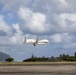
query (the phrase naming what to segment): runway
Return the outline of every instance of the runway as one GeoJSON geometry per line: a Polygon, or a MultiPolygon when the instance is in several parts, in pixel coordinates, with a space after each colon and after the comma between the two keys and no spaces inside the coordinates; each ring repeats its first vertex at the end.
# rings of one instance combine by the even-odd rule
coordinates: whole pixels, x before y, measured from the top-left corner
{"type": "Polygon", "coordinates": [[[76,65],[32,65],[30,66],[0,66],[0,75],[76,75],[76,65]]]}

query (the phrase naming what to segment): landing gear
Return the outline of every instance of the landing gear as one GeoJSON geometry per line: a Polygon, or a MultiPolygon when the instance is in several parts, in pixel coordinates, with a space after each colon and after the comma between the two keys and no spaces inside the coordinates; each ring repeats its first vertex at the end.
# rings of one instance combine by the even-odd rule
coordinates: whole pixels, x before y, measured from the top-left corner
{"type": "Polygon", "coordinates": [[[36,44],[34,42],[34,46],[36,46],[36,44]]]}

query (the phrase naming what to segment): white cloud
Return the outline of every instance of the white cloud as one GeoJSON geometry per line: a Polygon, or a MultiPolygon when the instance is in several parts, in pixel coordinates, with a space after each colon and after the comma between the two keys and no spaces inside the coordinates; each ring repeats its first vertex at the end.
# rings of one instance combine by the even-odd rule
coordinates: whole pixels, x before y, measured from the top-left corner
{"type": "Polygon", "coordinates": [[[4,20],[4,16],[0,15],[0,30],[5,32],[7,34],[11,34],[11,28],[4,20]]]}
{"type": "Polygon", "coordinates": [[[67,4],[66,0],[57,0],[66,5],[67,5],[67,4]]]}
{"type": "MultiPolygon", "coordinates": [[[[0,31],[2,31],[6,33],[7,35],[8,36],[4,35],[6,36],[0,36],[0,45],[9,45],[22,44],[23,42],[23,34],[21,30],[20,29],[18,24],[14,24],[10,26],[5,22],[4,17],[5,16],[0,15],[0,31]],[[12,31],[13,29],[17,31],[13,34],[15,35],[11,35],[14,33],[12,31]]],[[[2,32],[2,34],[3,34],[3,33],[2,32]]]]}
{"type": "MultiPolygon", "coordinates": [[[[20,29],[18,24],[13,24],[13,29],[15,29],[17,31],[13,34],[15,35],[9,35],[11,36],[8,35],[4,37],[5,36],[0,36],[0,45],[6,46],[13,45],[21,45],[23,42],[23,37],[24,37],[23,33],[20,29]]],[[[9,31],[9,33],[10,33],[10,32],[9,31]]]]}
{"type": "Polygon", "coordinates": [[[73,41],[73,37],[67,33],[58,34],[60,33],[50,36],[51,41],[57,43],[71,43],[73,41]]]}
{"type": "MultiPolygon", "coordinates": [[[[11,0],[13,1],[9,0],[0,0],[0,4],[1,2],[4,6],[4,10],[9,10],[7,9],[12,10],[13,10],[17,11],[19,7],[23,6],[27,7],[26,6],[31,8],[32,9],[43,11],[45,10],[46,13],[46,8],[47,6],[51,8],[48,9],[51,9],[52,7],[52,11],[56,12],[54,13],[59,12],[57,13],[62,12],[70,12],[75,11],[76,7],[75,6],[76,3],[75,0],[40,0],[42,1],[38,0],[23,0],[25,1],[19,0],[11,0]],[[45,8],[44,6],[45,4],[45,8]]],[[[47,10],[47,12],[48,12],[48,11],[47,10]]]]}
{"type": "Polygon", "coordinates": [[[18,44],[18,45],[23,43],[23,36],[24,38],[23,33],[20,29],[18,24],[13,24],[13,28],[17,30],[16,31],[14,35],[10,37],[10,40],[12,44],[18,44]]]}
{"type": "Polygon", "coordinates": [[[36,33],[43,33],[48,31],[49,30],[49,26],[50,25],[46,24],[46,15],[43,14],[39,12],[34,12],[32,11],[28,8],[21,7],[19,11],[18,12],[20,18],[25,21],[25,27],[27,27],[31,32],[36,33]]]}
{"type": "Polygon", "coordinates": [[[33,13],[29,8],[21,7],[18,12],[19,17],[25,21],[26,19],[28,22],[29,18],[31,18],[33,14],[33,13]]]}
{"type": "Polygon", "coordinates": [[[50,37],[53,42],[60,43],[62,42],[61,35],[60,34],[56,34],[50,37]]]}
{"type": "MultiPolygon", "coordinates": [[[[0,3],[3,4],[3,10],[10,10],[14,10],[14,12],[17,11],[20,6],[31,6],[28,4],[31,4],[31,0],[27,0],[21,1],[23,0],[11,0],[13,1],[9,0],[0,0],[0,3]]],[[[13,11],[12,11],[12,12],[13,12],[13,11]]]]}
{"type": "Polygon", "coordinates": [[[31,31],[36,32],[34,31],[39,32],[45,32],[46,30],[45,24],[46,18],[46,16],[40,13],[34,13],[31,20],[29,24],[30,24],[29,27],[31,31]],[[31,26],[31,24],[32,24],[32,25],[31,26]]]}
{"type": "Polygon", "coordinates": [[[64,32],[75,32],[76,31],[75,27],[76,29],[76,14],[63,13],[61,14],[56,14],[55,16],[55,20],[57,23],[57,29],[60,29],[57,31],[64,32]]]}
{"type": "Polygon", "coordinates": [[[67,20],[66,19],[70,21],[75,22],[76,20],[76,14],[75,14],[63,13],[64,14],[60,14],[60,16],[63,20],[67,20]]]}
{"type": "Polygon", "coordinates": [[[18,35],[23,34],[21,30],[20,29],[19,24],[13,24],[13,28],[16,29],[16,32],[18,35]]]}

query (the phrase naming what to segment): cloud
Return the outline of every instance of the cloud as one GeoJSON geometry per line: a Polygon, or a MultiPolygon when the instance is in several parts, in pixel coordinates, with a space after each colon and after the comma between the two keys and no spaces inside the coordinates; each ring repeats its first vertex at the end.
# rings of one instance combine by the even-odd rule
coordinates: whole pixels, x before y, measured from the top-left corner
{"type": "MultiPolygon", "coordinates": [[[[18,10],[19,7],[24,6],[30,6],[32,4],[30,3],[34,1],[30,0],[23,0],[25,1],[17,0],[12,0],[14,1],[6,0],[0,0],[0,2],[3,6],[3,10],[6,10],[4,11],[9,10],[13,12],[14,9],[14,12],[18,10]]],[[[37,0],[35,0],[35,1],[36,1],[37,0]]]]}
{"type": "Polygon", "coordinates": [[[14,35],[10,37],[10,42],[15,45],[19,45],[20,43],[20,46],[23,42],[23,36],[24,38],[23,33],[20,29],[18,24],[13,24],[13,27],[16,31],[14,35]]]}
{"type": "Polygon", "coordinates": [[[73,36],[72,36],[67,33],[58,34],[60,33],[53,35],[50,37],[51,41],[52,41],[56,43],[66,43],[64,44],[72,43],[73,39],[73,36]]]}
{"type": "Polygon", "coordinates": [[[73,33],[76,32],[75,27],[76,29],[76,17],[75,19],[76,15],[76,14],[63,13],[61,14],[56,14],[55,13],[54,18],[53,22],[54,20],[53,29],[52,31],[54,32],[63,33],[68,33],[66,32],[70,33],[69,32],[73,33]],[[55,24],[56,24],[56,25],[55,26],[55,24]]]}
{"type": "MultiPolygon", "coordinates": [[[[15,4],[16,2],[17,4],[17,0],[9,1],[11,0],[4,0],[6,1],[0,0],[0,4],[1,2],[4,6],[3,9],[6,10],[7,10],[14,6],[15,4]]],[[[19,1],[20,1],[21,0],[19,0],[19,1]]]]}
{"type": "Polygon", "coordinates": [[[46,22],[46,15],[39,12],[34,12],[32,11],[28,8],[21,7],[18,12],[19,16],[24,22],[25,23],[24,26],[26,28],[28,28],[28,30],[34,33],[43,33],[48,31],[49,29],[48,23],[47,25],[46,22]]]}
{"type": "Polygon", "coordinates": [[[7,35],[4,31],[0,30],[0,36],[6,36],[7,35]]]}
{"type": "Polygon", "coordinates": [[[65,47],[63,48],[68,49],[75,49],[76,47],[76,43],[70,43],[63,46],[65,47]]]}
{"type": "Polygon", "coordinates": [[[75,8],[76,10],[75,4],[76,4],[75,0],[40,0],[42,1],[37,0],[33,1],[35,0],[23,0],[25,1],[17,0],[12,0],[14,1],[6,0],[0,0],[0,3],[4,5],[3,8],[5,10],[9,10],[7,9],[11,10],[15,10],[14,13],[16,11],[22,6],[28,7],[34,10],[35,11],[40,11],[46,13],[50,11],[54,13],[64,13],[62,12],[70,13],[68,12],[72,13],[70,12],[76,12],[75,8]],[[44,5],[45,5],[45,6],[44,7],[44,5]]]}
{"type": "Polygon", "coordinates": [[[0,32],[3,32],[6,36],[6,34],[10,35],[11,33],[11,27],[5,22],[4,17],[3,15],[0,15],[0,32]]]}
{"type": "Polygon", "coordinates": [[[31,7],[30,9],[26,7],[20,7],[19,12],[18,10],[18,14],[20,18],[22,21],[22,25],[20,27],[23,32],[26,33],[26,32],[30,33],[34,33],[37,34],[35,33],[41,34],[45,34],[60,33],[65,33],[69,32],[74,33],[76,30],[75,31],[76,25],[76,17],[75,19],[76,14],[72,13],[61,13],[59,14],[50,12],[50,15],[49,13],[45,14],[47,13],[44,14],[40,12],[35,12],[31,10],[31,7]]]}
{"type": "Polygon", "coordinates": [[[17,8],[19,9],[15,10],[18,14],[21,20],[19,21],[21,22],[20,25],[19,24],[21,30],[25,33],[29,33],[29,34],[33,33],[37,34],[35,33],[42,34],[50,34],[55,33],[59,33],[63,32],[61,33],[71,32],[75,32],[76,23],[75,20],[75,15],[76,15],[75,13],[71,13],[72,11],[73,9],[75,11],[75,7],[72,9],[75,4],[76,3],[72,0],[73,1],[69,0],[49,0],[51,1],[47,0],[43,0],[39,1],[38,0],[34,1],[31,3],[31,0],[26,0],[26,2],[24,1],[23,3],[21,0],[17,1],[16,0],[12,1],[7,0],[7,2],[2,0],[0,0],[2,4],[3,2],[4,6],[8,6],[10,9],[11,11],[11,9],[14,5],[16,9],[17,8]],[[30,2],[31,6],[32,5],[31,7],[28,6],[30,2]],[[47,7],[44,8],[44,5],[47,7]],[[17,4],[22,3],[19,5],[17,4]],[[43,5],[42,4],[42,3],[45,4],[43,5]],[[65,4],[67,5],[64,5],[65,4]]]}
{"type": "MultiPolygon", "coordinates": [[[[20,29],[18,24],[13,24],[12,29],[16,31],[15,32],[14,34],[11,29],[12,35],[8,35],[4,37],[5,36],[0,36],[0,45],[6,46],[13,45],[19,45],[23,44],[23,40],[24,36],[22,31],[20,29]]],[[[10,33],[10,32],[9,31],[9,33],[10,33]]],[[[3,33],[2,32],[2,34],[3,34],[3,33]]]]}
{"type": "Polygon", "coordinates": [[[18,24],[14,24],[10,26],[10,25],[8,25],[6,22],[5,23],[4,16],[3,15],[0,15],[0,45],[14,45],[19,43],[20,44],[20,42],[22,43],[23,42],[21,39],[23,39],[22,32],[20,31],[18,24]],[[13,30],[16,30],[16,33],[13,33],[13,30]],[[20,40],[20,41],[19,40],[20,40]],[[22,42],[21,41],[22,41],[22,42]]]}
{"type": "Polygon", "coordinates": [[[59,0],[60,2],[66,5],[67,5],[67,4],[66,0],[59,0]]]}

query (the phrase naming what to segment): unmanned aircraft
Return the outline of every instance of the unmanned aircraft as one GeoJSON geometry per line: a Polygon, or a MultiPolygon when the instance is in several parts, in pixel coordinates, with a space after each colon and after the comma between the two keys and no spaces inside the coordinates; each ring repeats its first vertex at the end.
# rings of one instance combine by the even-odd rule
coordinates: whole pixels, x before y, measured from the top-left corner
{"type": "Polygon", "coordinates": [[[34,39],[27,39],[26,36],[23,40],[24,44],[33,44],[35,47],[38,43],[38,45],[43,45],[48,43],[50,42],[46,39],[39,40],[38,38],[34,39]]]}

